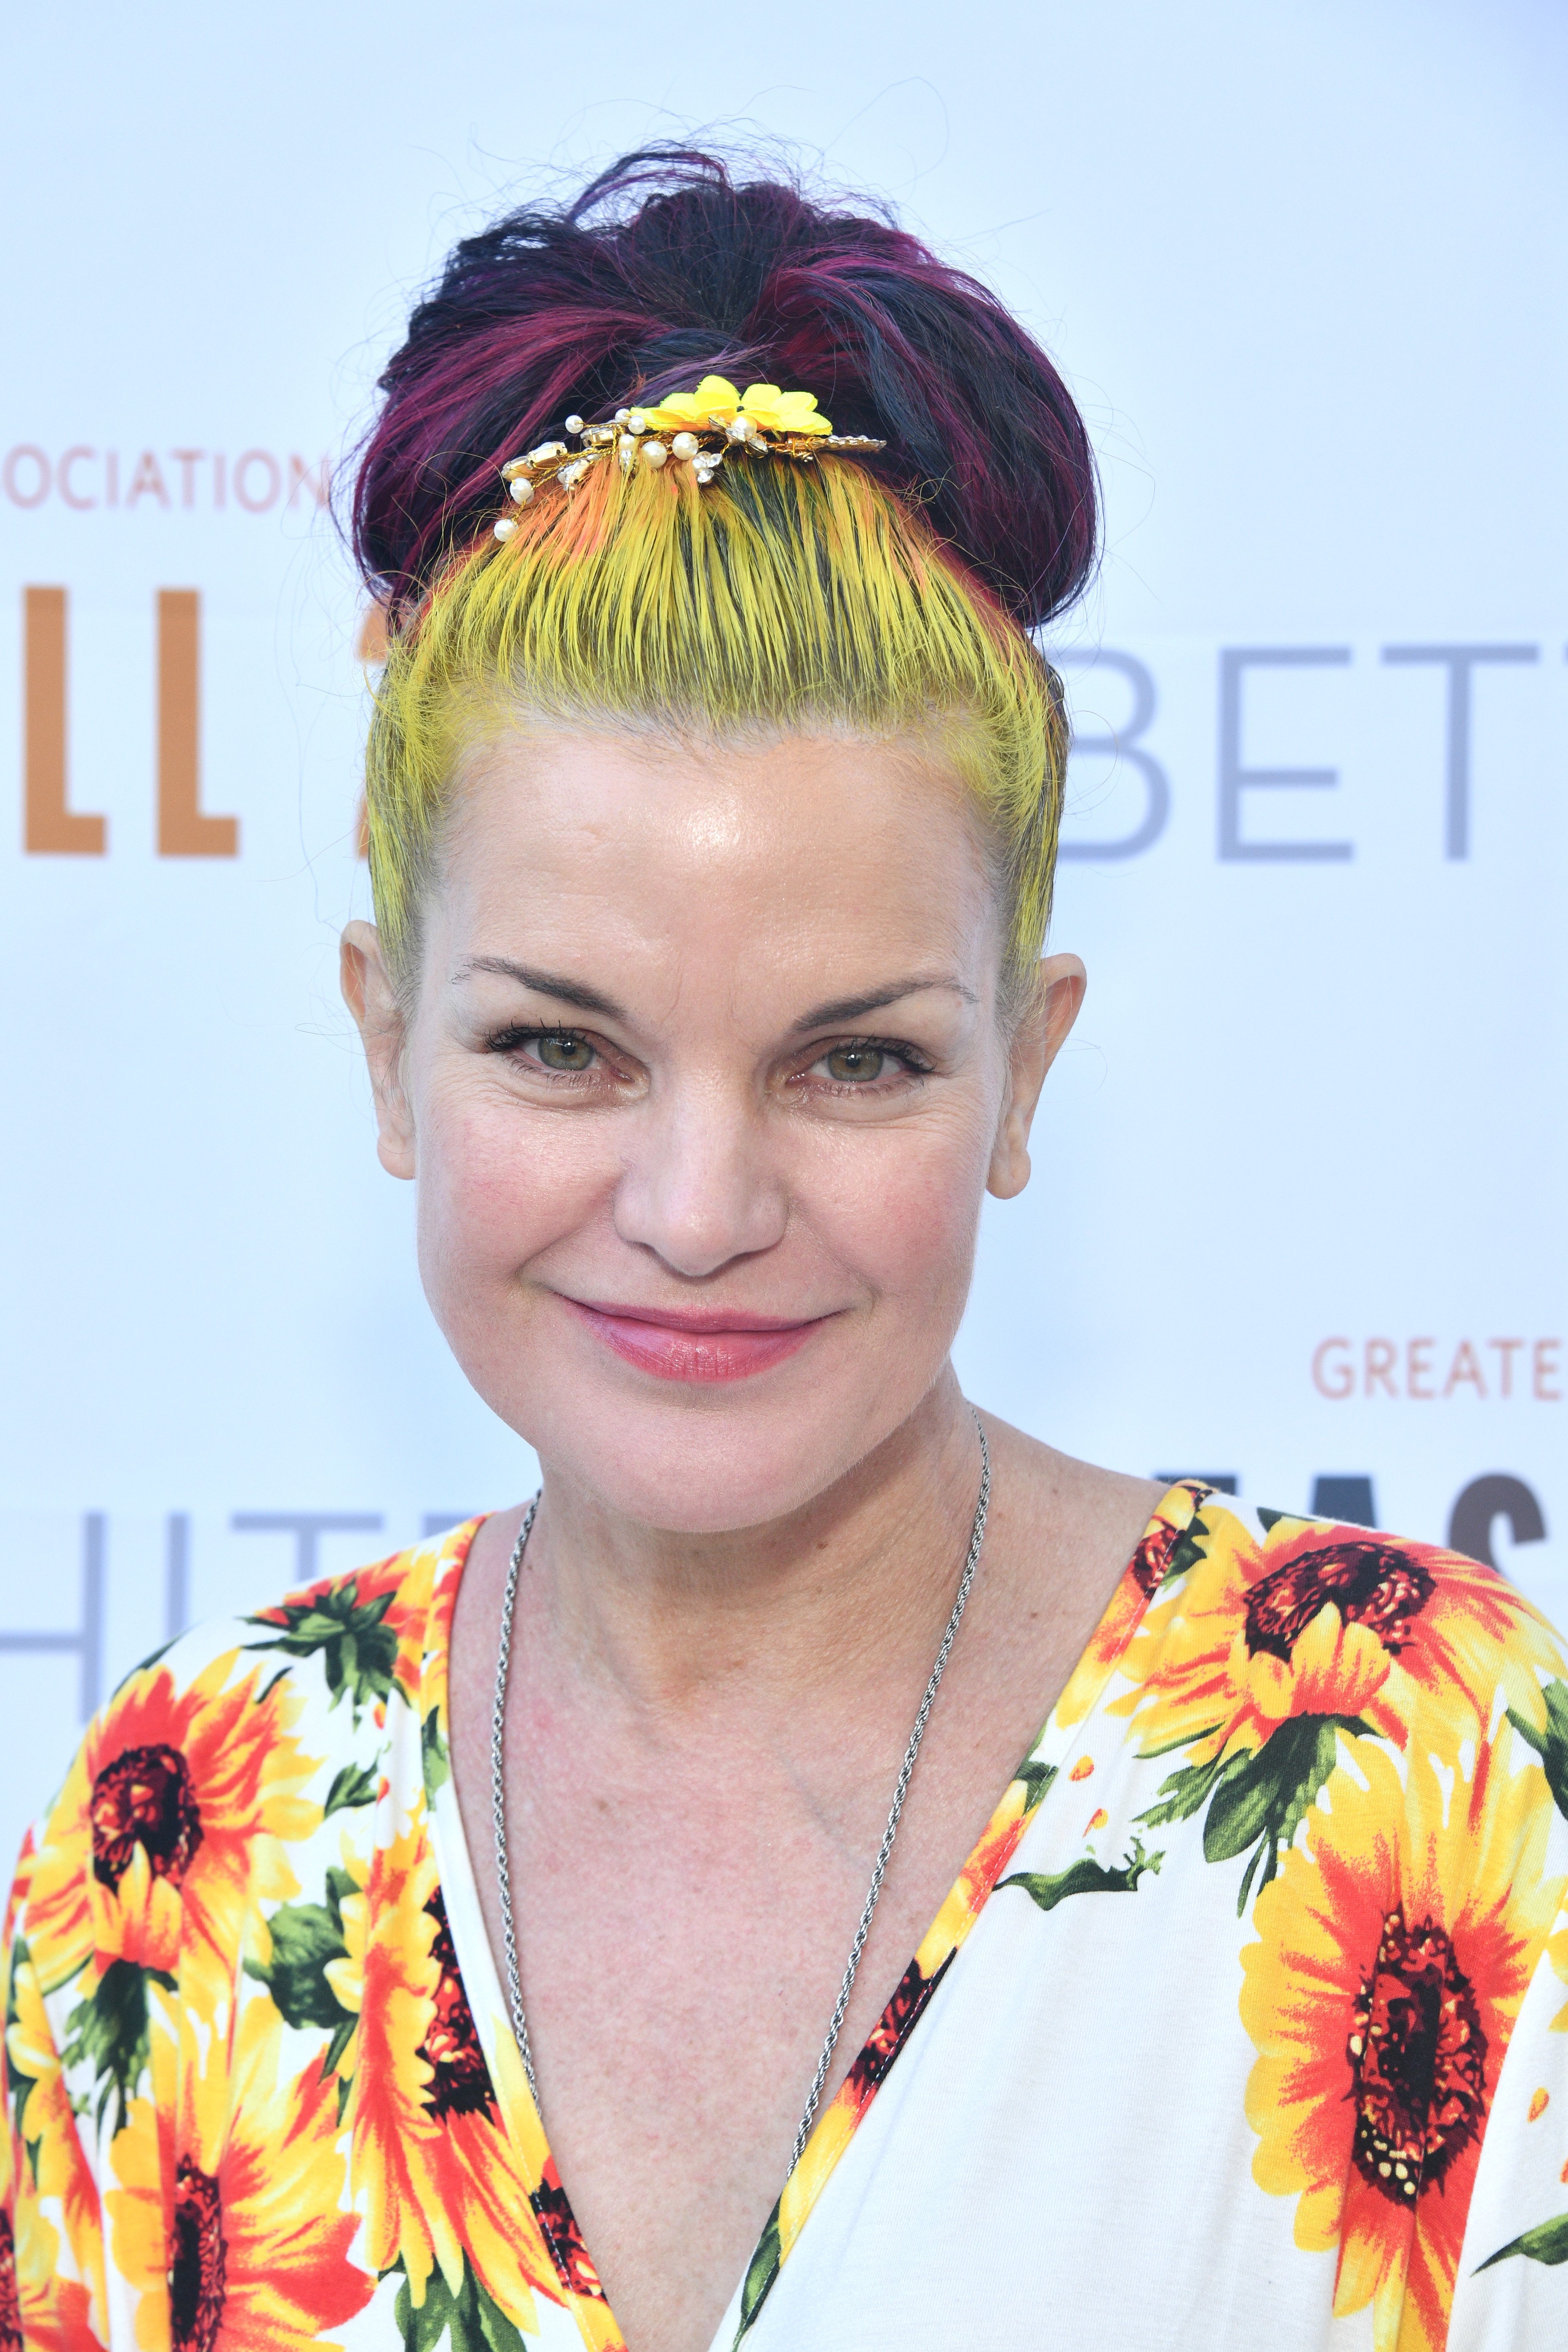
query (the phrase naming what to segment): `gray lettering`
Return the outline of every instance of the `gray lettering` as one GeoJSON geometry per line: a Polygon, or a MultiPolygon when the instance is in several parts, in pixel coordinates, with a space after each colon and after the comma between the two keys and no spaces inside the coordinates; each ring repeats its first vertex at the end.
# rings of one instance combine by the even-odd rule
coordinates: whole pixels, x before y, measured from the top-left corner
{"type": "Polygon", "coordinates": [[[1540,648],[1525,645],[1430,645],[1385,646],[1381,656],[1385,665],[1434,665],[1447,667],[1446,819],[1445,855],[1450,860],[1467,860],[1469,854],[1469,825],[1472,673],[1477,664],[1535,663],[1540,648]]]}
{"type": "Polygon", "coordinates": [[[189,1625],[189,1576],[190,1519],[187,1513],[174,1512],[167,1515],[165,1543],[165,1640],[173,1643],[189,1625]]]}
{"type": "Polygon", "coordinates": [[[1368,1528],[1377,1527],[1373,1478],[1365,1474],[1319,1474],[1314,1480],[1310,1507],[1311,1517],[1368,1528]]]}
{"type": "Polygon", "coordinates": [[[1082,842],[1061,841],[1058,855],[1063,860],[1122,859],[1143,854],[1160,837],[1169,819],[1171,795],[1169,781],[1163,765],[1139,743],[1156,713],[1156,690],[1152,674],[1142,662],[1125,653],[1102,650],[1085,661],[1084,667],[1104,667],[1119,671],[1131,686],[1132,709],[1125,726],[1097,735],[1073,734],[1070,752],[1127,761],[1139,772],[1146,790],[1146,807],[1142,820],[1131,833],[1117,840],[1082,842]]]}
{"type": "Polygon", "coordinates": [[[1498,1565],[1492,1551],[1492,1532],[1498,1517],[1507,1518],[1513,1541],[1521,1544],[1544,1540],[1546,1530],[1541,1506],[1531,1488],[1520,1478],[1506,1474],[1490,1474],[1473,1480],[1458,1495],[1451,1512],[1447,1539],[1449,1549],[1493,1568],[1498,1565]]]}
{"type": "Polygon", "coordinates": [[[1349,647],[1228,648],[1220,654],[1219,774],[1218,855],[1223,861],[1343,861],[1353,857],[1353,846],[1348,843],[1260,842],[1244,840],[1241,828],[1241,795],[1244,791],[1268,788],[1332,788],[1339,781],[1334,769],[1252,769],[1241,764],[1242,683],[1247,669],[1259,667],[1336,667],[1348,665],[1352,657],[1349,647]]]}
{"type": "Polygon", "coordinates": [[[456,1510],[426,1511],[423,1516],[421,1526],[421,1538],[426,1540],[433,1537],[439,1536],[462,1524],[476,1515],[470,1512],[456,1510]]]}
{"type": "Polygon", "coordinates": [[[293,1534],[296,1545],[295,1578],[300,1584],[310,1583],[318,1574],[318,1540],[322,1532],[374,1532],[383,1526],[383,1516],[378,1513],[296,1512],[252,1512],[234,1514],[230,1526],[237,1532],[281,1532],[293,1534]]]}
{"type": "Polygon", "coordinates": [[[80,1622],[76,1629],[0,1632],[0,1652],[16,1654],[74,1654],[79,1657],[79,1717],[85,1723],[95,1711],[100,1696],[106,1554],[106,1514],[95,1510],[82,1516],[81,1591],[80,1622]]]}

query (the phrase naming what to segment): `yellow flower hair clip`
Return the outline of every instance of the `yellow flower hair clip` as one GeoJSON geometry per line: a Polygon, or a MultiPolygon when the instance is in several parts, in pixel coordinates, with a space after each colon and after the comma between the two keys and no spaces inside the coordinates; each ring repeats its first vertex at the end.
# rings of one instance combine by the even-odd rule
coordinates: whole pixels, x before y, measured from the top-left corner
{"type": "MultiPolygon", "coordinates": [[[[574,452],[567,440],[550,440],[500,468],[513,501],[526,505],[551,480],[569,493],[610,452],[627,474],[641,463],[657,471],[672,462],[688,465],[698,486],[706,488],[724,461],[739,454],[755,459],[782,456],[808,464],[826,452],[876,453],[887,444],[870,436],[836,435],[811,393],[756,383],[741,392],[726,379],[710,373],[691,392],[672,394],[648,407],[622,407],[609,423],[586,424],[576,415],[565,418],[563,432],[581,446],[574,452]]],[[[518,528],[515,519],[505,515],[493,525],[497,539],[509,539],[518,528]]]]}
{"type": "Polygon", "coordinates": [[[818,412],[815,394],[802,391],[783,392],[774,384],[752,384],[742,394],[724,378],[713,374],[703,379],[693,393],[675,394],[644,413],[654,431],[722,430],[730,439],[744,441],[758,433],[832,437],[831,422],[818,412]],[[752,432],[731,430],[743,421],[752,432]]]}

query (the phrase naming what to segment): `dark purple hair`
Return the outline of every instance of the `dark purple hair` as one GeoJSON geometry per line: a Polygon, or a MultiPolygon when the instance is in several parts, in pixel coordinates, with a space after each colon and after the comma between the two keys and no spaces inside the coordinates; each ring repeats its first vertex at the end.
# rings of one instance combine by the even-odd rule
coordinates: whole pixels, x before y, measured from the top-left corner
{"type": "Polygon", "coordinates": [[[690,387],[706,373],[811,391],[838,432],[885,437],[886,454],[870,460],[1024,626],[1039,625],[1070,603],[1087,581],[1097,546],[1096,469],[1082,420],[1054,364],[990,292],[876,213],[827,210],[780,180],[738,181],[719,159],[658,144],[622,157],[566,206],[517,210],[457,247],[379,383],[385,400],[357,470],[352,513],[354,551],[372,589],[399,604],[418,597],[447,557],[487,530],[496,512],[498,467],[577,412],[591,420],[690,387]]]}

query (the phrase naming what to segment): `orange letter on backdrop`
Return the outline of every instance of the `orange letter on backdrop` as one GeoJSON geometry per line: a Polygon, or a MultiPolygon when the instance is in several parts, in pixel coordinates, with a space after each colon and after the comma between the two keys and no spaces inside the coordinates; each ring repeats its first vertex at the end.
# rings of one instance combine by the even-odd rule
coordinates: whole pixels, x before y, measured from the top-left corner
{"type": "Polygon", "coordinates": [[[158,595],[158,847],[160,856],[237,856],[239,822],[234,816],[208,816],[200,810],[199,707],[199,593],[193,590],[160,590],[158,595]]]}
{"type": "Polygon", "coordinates": [[[1326,1398],[1342,1401],[1351,1394],[1354,1385],[1354,1373],[1349,1360],[1349,1340],[1341,1337],[1321,1341],[1314,1352],[1311,1367],[1313,1382],[1319,1392],[1326,1398]],[[1330,1365],[1327,1360],[1331,1350],[1340,1350],[1344,1360],[1330,1365]]]}
{"type": "Polygon", "coordinates": [[[1380,1385],[1388,1395],[1397,1395],[1398,1391],[1392,1375],[1397,1360],[1397,1349],[1392,1340],[1384,1339],[1368,1339],[1365,1343],[1364,1357],[1364,1393],[1370,1397],[1374,1391],[1374,1385],[1380,1385]]]}
{"type": "Polygon", "coordinates": [[[103,856],[106,845],[106,819],[101,815],[71,813],[67,803],[67,593],[63,587],[26,587],[24,591],[25,687],[24,844],[26,853],[103,856]]]}
{"type": "Polygon", "coordinates": [[[1558,1339],[1542,1339],[1536,1341],[1533,1351],[1533,1395],[1539,1402],[1562,1402],[1562,1390],[1545,1385],[1548,1381],[1558,1377],[1561,1343],[1558,1339]]]}

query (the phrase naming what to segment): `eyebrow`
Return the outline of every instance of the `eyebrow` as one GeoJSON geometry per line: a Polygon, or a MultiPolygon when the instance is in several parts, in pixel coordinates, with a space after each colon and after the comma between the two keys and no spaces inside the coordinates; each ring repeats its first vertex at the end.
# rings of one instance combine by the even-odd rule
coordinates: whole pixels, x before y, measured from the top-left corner
{"type": "MultiPolygon", "coordinates": [[[[854,1021],[915,993],[940,989],[955,994],[972,1005],[979,1002],[973,990],[952,976],[914,975],[893,982],[881,988],[826,1002],[801,1016],[792,1025],[792,1034],[805,1034],[824,1027],[854,1021]]],[[[598,992],[559,975],[502,957],[471,957],[454,976],[459,980],[479,971],[511,979],[525,988],[598,1017],[626,1023],[629,1017],[619,1005],[598,992]]]]}
{"type": "Polygon", "coordinates": [[[562,976],[502,957],[471,957],[453,977],[459,980],[481,972],[511,979],[533,992],[552,998],[598,1017],[621,1022],[628,1020],[622,1008],[602,993],[562,976]]]}
{"type": "Polygon", "coordinates": [[[950,976],[917,975],[894,982],[884,987],[856,995],[827,1001],[805,1014],[793,1024],[793,1034],[801,1034],[826,1026],[857,1020],[867,1013],[886,1007],[910,994],[939,989],[956,994],[972,1005],[979,1002],[975,992],[962,982],[950,976]]]}

